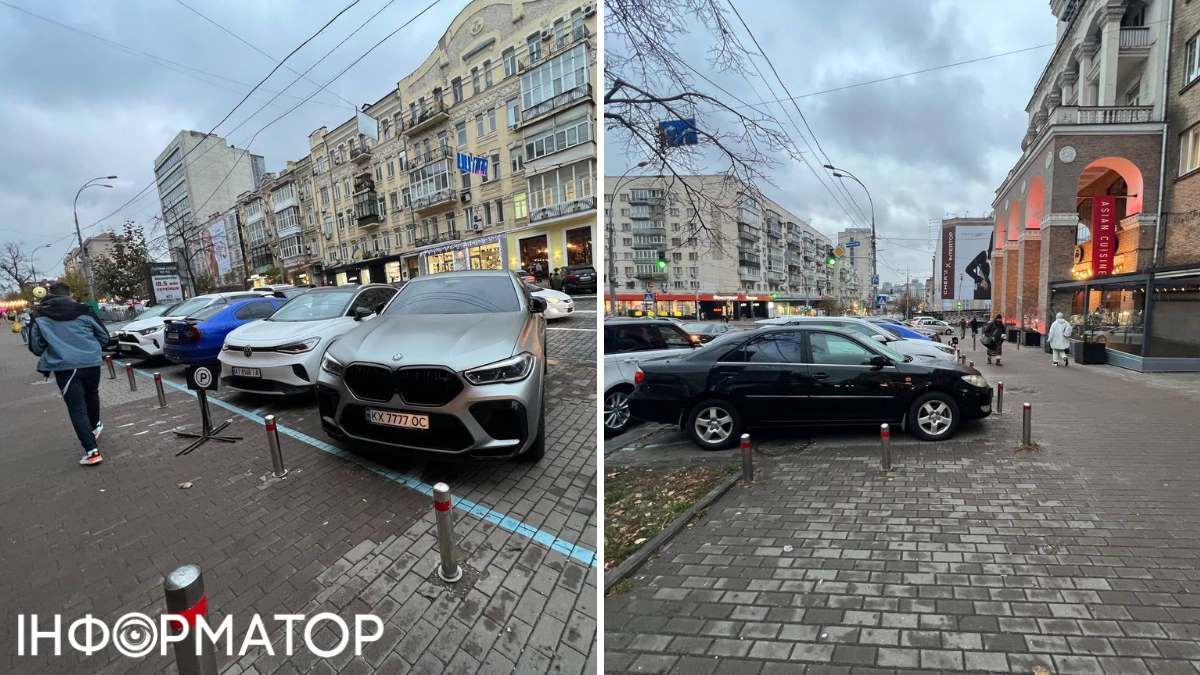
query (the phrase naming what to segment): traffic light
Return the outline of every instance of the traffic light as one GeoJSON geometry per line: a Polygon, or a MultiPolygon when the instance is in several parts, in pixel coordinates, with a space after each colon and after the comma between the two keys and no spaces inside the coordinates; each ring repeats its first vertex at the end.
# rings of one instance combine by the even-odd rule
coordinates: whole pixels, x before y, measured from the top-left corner
{"type": "Polygon", "coordinates": [[[835,266],[837,262],[837,258],[835,254],[832,246],[827,246],[827,254],[825,260],[827,266],[831,267],[835,266]]]}
{"type": "Polygon", "coordinates": [[[657,261],[656,266],[659,271],[663,271],[667,269],[667,262],[664,255],[660,253],[657,261]]]}

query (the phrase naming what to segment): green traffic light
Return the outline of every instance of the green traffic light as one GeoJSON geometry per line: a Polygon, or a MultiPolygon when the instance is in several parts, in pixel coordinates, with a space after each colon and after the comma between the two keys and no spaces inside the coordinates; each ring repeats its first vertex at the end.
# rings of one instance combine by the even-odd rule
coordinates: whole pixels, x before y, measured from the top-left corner
{"type": "Polygon", "coordinates": [[[661,270],[665,270],[667,266],[667,262],[663,259],[659,259],[656,264],[657,268],[661,270]]]}

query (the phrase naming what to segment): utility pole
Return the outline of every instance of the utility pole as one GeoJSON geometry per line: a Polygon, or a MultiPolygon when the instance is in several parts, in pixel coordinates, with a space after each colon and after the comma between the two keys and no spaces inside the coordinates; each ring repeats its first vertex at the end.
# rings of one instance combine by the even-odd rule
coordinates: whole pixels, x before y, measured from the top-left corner
{"type": "Polygon", "coordinates": [[[630,167],[615,181],[612,193],[613,197],[613,203],[607,210],[607,235],[606,239],[607,247],[607,271],[610,301],[609,306],[609,316],[616,316],[617,308],[616,281],[616,265],[614,253],[615,245],[615,226],[613,220],[613,214],[619,202],[619,190],[621,182],[636,168],[646,167],[650,163],[644,160],[630,167]]]}
{"type": "Polygon", "coordinates": [[[102,187],[112,189],[112,185],[96,183],[102,180],[115,180],[118,176],[97,177],[89,180],[80,187],[75,196],[73,208],[75,230],[81,258],[88,287],[89,296],[92,302],[97,302],[92,267],[89,253],[84,245],[79,224],[77,210],[78,200],[82,192],[89,187],[102,187]]]}

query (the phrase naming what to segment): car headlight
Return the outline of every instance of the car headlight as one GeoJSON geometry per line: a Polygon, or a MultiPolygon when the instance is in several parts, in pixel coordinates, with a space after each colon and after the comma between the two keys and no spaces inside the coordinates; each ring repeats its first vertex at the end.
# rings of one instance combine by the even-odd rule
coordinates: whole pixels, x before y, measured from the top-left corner
{"type": "Polygon", "coordinates": [[[969,384],[981,388],[989,388],[989,385],[986,379],[981,375],[970,374],[962,376],[962,379],[969,384]]]}
{"type": "Polygon", "coordinates": [[[934,346],[941,351],[947,354],[954,354],[954,349],[950,347],[940,343],[936,343],[934,346]]]}
{"type": "Polygon", "coordinates": [[[149,328],[142,329],[136,332],[141,335],[149,335],[161,329],[158,327],[151,327],[149,328]]]}
{"type": "Polygon", "coordinates": [[[544,299],[550,304],[557,304],[561,301],[557,298],[553,297],[549,297],[544,299]]]}
{"type": "Polygon", "coordinates": [[[326,353],[323,357],[321,364],[321,370],[331,375],[338,376],[338,377],[342,376],[345,370],[345,366],[339,361],[326,353]]]}
{"type": "Polygon", "coordinates": [[[296,354],[310,351],[316,347],[321,339],[317,337],[313,337],[302,341],[281,346],[275,348],[276,352],[287,354],[296,354]]]}
{"type": "Polygon", "coordinates": [[[516,382],[527,378],[532,371],[536,361],[535,357],[526,351],[507,359],[482,366],[464,372],[463,376],[472,384],[479,385],[508,382],[516,382]]]}

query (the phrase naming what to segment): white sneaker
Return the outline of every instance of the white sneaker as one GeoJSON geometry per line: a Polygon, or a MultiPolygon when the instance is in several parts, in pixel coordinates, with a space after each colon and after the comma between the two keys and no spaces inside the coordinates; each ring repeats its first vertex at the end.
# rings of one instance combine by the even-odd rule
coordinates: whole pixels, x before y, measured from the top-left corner
{"type": "Polygon", "coordinates": [[[102,421],[95,426],[93,430],[93,434],[94,438],[98,441],[104,428],[102,421]]]}

